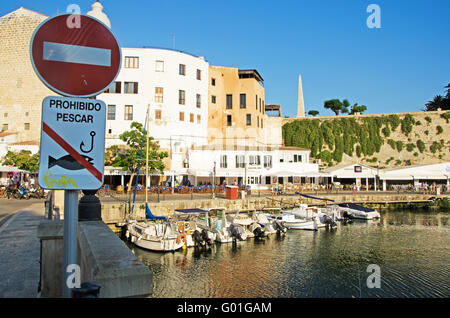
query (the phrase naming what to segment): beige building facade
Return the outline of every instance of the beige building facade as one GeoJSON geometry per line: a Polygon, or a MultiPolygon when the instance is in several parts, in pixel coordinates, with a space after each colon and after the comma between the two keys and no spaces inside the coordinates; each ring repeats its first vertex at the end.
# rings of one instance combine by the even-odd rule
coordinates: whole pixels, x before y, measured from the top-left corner
{"type": "Polygon", "coordinates": [[[264,128],[267,124],[267,116],[265,113],[265,91],[262,78],[256,70],[243,70],[233,67],[209,66],[209,103],[208,126],[208,143],[218,145],[223,144],[245,146],[263,146],[267,144],[264,128]]]}
{"type": "Polygon", "coordinates": [[[2,132],[7,132],[16,133],[16,142],[32,142],[36,144],[40,141],[41,121],[41,109],[43,99],[47,96],[55,94],[46,87],[40,80],[35,73],[32,66],[29,53],[30,41],[33,33],[36,28],[47,16],[20,7],[19,9],[0,18],[0,127],[2,132]]]}

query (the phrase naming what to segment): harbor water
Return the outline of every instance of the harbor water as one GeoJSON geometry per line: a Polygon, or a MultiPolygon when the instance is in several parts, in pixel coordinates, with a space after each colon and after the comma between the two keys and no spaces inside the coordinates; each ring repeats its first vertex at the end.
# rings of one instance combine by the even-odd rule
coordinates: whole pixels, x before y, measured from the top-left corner
{"type": "Polygon", "coordinates": [[[172,253],[159,253],[143,250],[127,242],[131,250],[152,271],[154,284],[153,297],[184,298],[200,297],[259,298],[341,297],[345,298],[356,297],[450,297],[450,225],[448,213],[423,211],[391,211],[381,213],[381,219],[373,221],[354,220],[352,224],[339,224],[337,229],[331,230],[321,229],[317,232],[296,230],[289,230],[284,237],[271,236],[260,240],[252,239],[243,242],[213,245],[210,249],[200,250],[190,248],[172,253]],[[369,284],[376,281],[372,264],[379,266],[379,287],[369,284]]]}

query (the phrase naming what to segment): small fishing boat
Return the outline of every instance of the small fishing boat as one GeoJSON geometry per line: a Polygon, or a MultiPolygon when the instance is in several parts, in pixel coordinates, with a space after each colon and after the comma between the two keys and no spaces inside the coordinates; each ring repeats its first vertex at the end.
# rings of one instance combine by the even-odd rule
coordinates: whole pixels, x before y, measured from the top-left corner
{"type": "Polygon", "coordinates": [[[232,214],[228,214],[227,219],[234,227],[241,228],[240,232],[242,237],[244,236],[243,233],[245,233],[245,236],[251,238],[258,237],[264,237],[265,233],[263,227],[259,224],[246,212],[248,211],[254,214],[254,211],[246,210],[239,210],[232,214]]]}
{"type": "Polygon", "coordinates": [[[151,222],[130,220],[127,225],[126,237],[129,238],[132,243],[141,248],[153,251],[164,252],[175,251],[181,248],[185,243],[182,238],[182,234],[178,232],[175,225],[170,222],[151,222]]]}
{"type": "Polygon", "coordinates": [[[303,218],[301,218],[291,213],[286,212],[282,212],[280,216],[280,214],[276,215],[270,215],[270,219],[276,221],[281,222],[282,225],[288,229],[303,230],[314,230],[314,231],[318,230],[318,222],[316,218],[313,220],[307,220],[303,218]]]}
{"type": "Polygon", "coordinates": [[[300,204],[300,206],[286,212],[296,215],[299,219],[300,218],[307,220],[312,220],[317,219],[317,228],[329,227],[333,227],[337,226],[336,222],[338,219],[338,215],[337,210],[327,206],[326,208],[315,207],[311,207],[306,204],[300,204]]]}
{"type": "Polygon", "coordinates": [[[264,230],[265,235],[268,235],[277,233],[277,229],[278,229],[274,223],[274,221],[269,219],[266,214],[267,213],[260,212],[256,212],[253,217],[253,220],[263,228],[264,230]]]}
{"type": "Polygon", "coordinates": [[[348,202],[349,203],[343,203],[336,205],[340,208],[339,209],[342,214],[347,213],[347,214],[350,218],[359,219],[371,220],[372,219],[380,218],[380,213],[374,209],[367,208],[356,204],[348,202]]]}

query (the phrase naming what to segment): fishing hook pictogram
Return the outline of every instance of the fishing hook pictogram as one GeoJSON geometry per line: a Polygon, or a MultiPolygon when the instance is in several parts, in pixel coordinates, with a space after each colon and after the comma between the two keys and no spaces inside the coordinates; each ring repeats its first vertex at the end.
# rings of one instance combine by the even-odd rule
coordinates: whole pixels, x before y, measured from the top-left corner
{"type": "Polygon", "coordinates": [[[80,150],[84,153],[88,153],[92,151],[93,150],[94,142],[94,136],[96,135],[95,131],[91,131],[90,133],[91,139],[91,145],[90,149],[85,151],[84,149],[83,151],[83,148],[85,145],[83,141],[81,142],[80,146],[80,150]]]}

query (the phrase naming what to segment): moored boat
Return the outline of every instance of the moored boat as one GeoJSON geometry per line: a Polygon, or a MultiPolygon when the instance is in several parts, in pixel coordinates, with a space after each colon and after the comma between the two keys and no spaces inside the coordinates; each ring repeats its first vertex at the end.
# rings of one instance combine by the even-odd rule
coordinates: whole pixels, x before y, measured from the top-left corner
{"type": "Polygon", "coordinates": [[[380,218],[380,213],[374,209],[367,208],[356,204],[348,202],[349,203],[342,203],[337,205],[342,213],[346,212],[347,214],[350,218],[359,219],[371,220],[372,219],[380,218]]]}
{"type": "Polygon", "coordinates": [[[181,233],[179,233],[173,223],[167,222],[149,222],[132,220],[128,222],[127,227],[126,235],[132,243],[141,248],[153,251],[164,252],[175,251],[181,248],[185,243],[181,233]]]}

